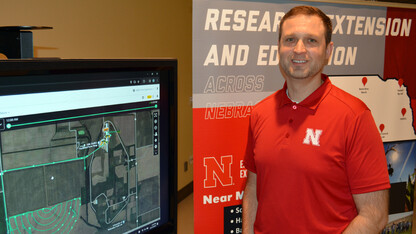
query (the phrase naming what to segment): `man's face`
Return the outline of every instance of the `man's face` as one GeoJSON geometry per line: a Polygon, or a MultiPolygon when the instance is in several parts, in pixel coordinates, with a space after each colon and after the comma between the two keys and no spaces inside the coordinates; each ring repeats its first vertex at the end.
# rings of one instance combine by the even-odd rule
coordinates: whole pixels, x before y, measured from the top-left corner
{"type": "Polygon", "coordinates": [[[319,76],[327,62],[332,52],[333,45],[332,42],[327,46],[325,40],[325,29],[322,20],[317,16],[297,15],[287,19],[282,26],[282,32],[281,39],[279,43],[279,53],[280,59],[279,64],[281,72],[286,79],[302,79],[313,78],[319,76]]]}

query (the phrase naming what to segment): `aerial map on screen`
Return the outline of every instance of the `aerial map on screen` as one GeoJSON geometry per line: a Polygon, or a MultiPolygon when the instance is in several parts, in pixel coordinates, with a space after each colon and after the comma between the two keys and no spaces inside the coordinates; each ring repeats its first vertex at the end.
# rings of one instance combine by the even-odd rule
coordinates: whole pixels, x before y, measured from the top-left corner
{"type": "Polygon", "coordinates": [[[125,233],[154,222],[160,219],[160,195],[159,186],[160,180],[158,122],[159,109],[153,109],[86,117],[78,116],[77,118],[41,124],[0,132],[0,162],[3,169],[1,176],[1,186],[0,214],[5,223],[0,223],[0,233],[125,233]]]}

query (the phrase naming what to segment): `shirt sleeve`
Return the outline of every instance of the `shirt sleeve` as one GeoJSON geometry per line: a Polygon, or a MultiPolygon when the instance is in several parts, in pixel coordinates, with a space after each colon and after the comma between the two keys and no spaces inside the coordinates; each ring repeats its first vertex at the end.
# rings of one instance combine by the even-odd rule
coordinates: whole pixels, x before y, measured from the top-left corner
{"type": "Polygon", "coordinates": [[[254,144],[255,146],[252,130],[252,125],[253,121],[252,119],[253,115],[251,115],[250,118],[249,126],[248,131],[248,136],[247,140],[246,149],[244,157],[244,161],[243,163],[245,167],[245,168],[254,173],[256,173],[256,168],[254,158],[254,144]]]}
{"type": "Polygon", "coordinates": [[[380,135],[370,111],[368,109],[357,115],[353,124],[348,130],[347,134],[346,157],[346,167],[348,175],[351,191],[354,194],[366,193],[390,188],[390,185],[387,168],[387,163],[383,144],[380,135]]]}

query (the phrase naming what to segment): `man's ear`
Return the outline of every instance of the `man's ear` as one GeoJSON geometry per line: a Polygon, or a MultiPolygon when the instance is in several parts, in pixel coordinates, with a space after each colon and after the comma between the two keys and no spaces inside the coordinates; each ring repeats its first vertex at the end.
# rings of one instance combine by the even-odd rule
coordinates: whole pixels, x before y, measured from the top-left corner
{"type": "Polygon", "coordinates": [[[326,59],[329,61],[331,55],[333,50],[334,45],[332,41],[327,45],[326,50],[326,59]]]}

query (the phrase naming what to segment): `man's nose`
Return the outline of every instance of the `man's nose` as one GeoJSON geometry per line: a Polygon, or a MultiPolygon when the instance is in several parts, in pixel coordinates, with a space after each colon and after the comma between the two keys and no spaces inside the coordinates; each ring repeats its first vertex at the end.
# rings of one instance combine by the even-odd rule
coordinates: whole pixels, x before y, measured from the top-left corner
{"type": "Polygon", "coordinates": [[[302,40],[298,40],[295,46],[294,51],[296,53],[302,53],[306,52],[306,49],[304,44],[302,40]]]}

